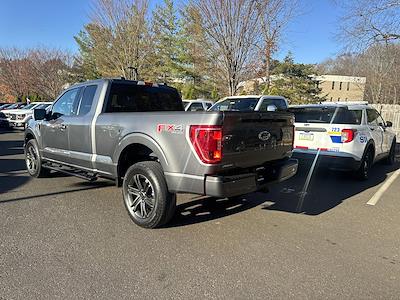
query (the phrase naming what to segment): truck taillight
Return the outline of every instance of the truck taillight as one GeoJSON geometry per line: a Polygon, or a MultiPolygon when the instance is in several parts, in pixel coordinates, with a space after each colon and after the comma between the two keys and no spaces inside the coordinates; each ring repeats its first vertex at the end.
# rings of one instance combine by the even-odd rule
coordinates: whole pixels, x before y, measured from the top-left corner
{"type": "Polygon", "coordinates": [[[222,126],[206,125],[191,125],[190,128],[190,139],[197,154],[201,160],[205,163],[214,164],[219,163],[222,159],[222,126]]]}
{"type": "Polygon", "coordinates": [[[354,138],[355,134],[355,130],[351,129],[342,129],[341,134],[341,141],[342,143],[346,143],[351,142],[354,138]]]}

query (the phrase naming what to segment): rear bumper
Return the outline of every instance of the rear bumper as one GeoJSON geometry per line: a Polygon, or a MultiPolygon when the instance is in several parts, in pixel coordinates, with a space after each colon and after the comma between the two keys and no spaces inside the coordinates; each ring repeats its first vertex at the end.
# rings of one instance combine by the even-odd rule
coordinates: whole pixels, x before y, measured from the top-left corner
{"type": "Polygon", "coordinates": [[[201,176],[176,173],[164,172],[169,191],[173,193],[189,193],[219,197],[228,197],[246,194],[266,188],[270,184],[283,181],[295,175],[298,167],[298,161],[295,159],[288,159],[264,166],[255,167],[252,171],[248,171],[243,173],[231,175],[209,175],[201,176]]]}
{"type": "MultiPolygon", "coordinates": [[[[352,156],[347,156],[341,153],[340,155],[336,155],[333,152],[329,154],[321,153],[320,154],[317,161],[318,166],[340,171],[353,171],[359,169],[361,164],[361,160],[359,160],[352,156]]],[[[294,152],[292,157],[299,159],[300,162],[312,162],[315,158],[316,154],[310,153],[294,152]]]]}
{"type": "Polygon", "coordinates": [[[228,197],[246,194],[266,188],[270,184],[276,182],[280,182],[288,179],[295,175],[298,167],[298,163],[296,159],[292,159],[267,167],[261,167],[257,168],[255,173],[251,173],[229,176],[206,176],[205,185],[205,194],[209,196],[220,197],[228,197]]]}

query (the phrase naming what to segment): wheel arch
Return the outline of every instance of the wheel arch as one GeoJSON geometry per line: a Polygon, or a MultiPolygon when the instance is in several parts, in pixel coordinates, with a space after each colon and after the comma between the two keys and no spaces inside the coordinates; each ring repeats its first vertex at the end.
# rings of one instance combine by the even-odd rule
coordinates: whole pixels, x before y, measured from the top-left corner
{"type": "Polygon", "coordinates": [[[149,160],[154,161],[158,161],[161,165],[164,171],[168,166],[168,162],[166,157],[163,151],[156,141],[150,137],[146,135],[137,133],[139,134],[132,134],[127,136],[120,141],[117,146],[113,156],[113,161],[116,167],[115,174],[117,174],[117,184],[120,185],[121,183],[121,179],[124,175],[128,168],[133,164],[140,161],[145,161],[149,160]]]}
{"type": "Polygon", "coordinates": [[[27,144],[25,143],[32,139],[35,139],[37,142],[38,143],[40,142],[36,135],[32,130],[28,129],[26,129],[24,137],[24,143],[27,144]]]}
{"type": "Polygon", "coordinates": [[[375,141],[374,143],[373,139],[370,139],[366,145],[364,150],[363,157],[364,158],[368,150],[369,152],[370,148],[373,152],[373,158],[375,161],[376,154],[375,145],[375,141]]]}

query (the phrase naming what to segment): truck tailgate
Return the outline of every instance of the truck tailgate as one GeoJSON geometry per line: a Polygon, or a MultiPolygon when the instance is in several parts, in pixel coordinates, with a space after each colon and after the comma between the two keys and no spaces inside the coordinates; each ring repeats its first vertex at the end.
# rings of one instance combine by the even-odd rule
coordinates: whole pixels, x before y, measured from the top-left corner
{"type": "Polygon", "coordinates": [[[292,149],[294,126],[294,114],[283,112],[224,112],[223,125],[223,159],[222,164],[227,166],[231,164],[236,167],[244,168],[261,165],[273,160],[278,160],[290,156],[292,149]]]}

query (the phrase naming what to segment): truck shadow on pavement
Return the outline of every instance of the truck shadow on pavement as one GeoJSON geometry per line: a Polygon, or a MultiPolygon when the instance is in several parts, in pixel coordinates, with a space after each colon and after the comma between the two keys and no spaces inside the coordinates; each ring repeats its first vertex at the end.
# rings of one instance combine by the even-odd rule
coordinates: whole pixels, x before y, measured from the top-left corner
{"type": "Polygon", "coordinates": [[[0,195],[4,193],[19,187],[27,183],[30,179],[28,175],[23,173],[27,172],[26,171],[25,161],[22,159],[10,157],[4,158],[6,156],[20,156],[23,152],[23,140],[7,140],[5,141],[0,141],[0,195]]]}
{"type": "Polygon", "coordinates": [[[177,210],[172,221],[164,227],[176,227],[189,225],[214,220],[245,211],[261,205],[263,210],[272,210],[313,216],[321,214],[335,207],[351,197],[380,184],[387,179],[388,173],[392,172],[400,167],[399,162],[392,166],[389,166],[378,163],[372,167],[369,180],[365,181],[359,181],[350,173],[337,172],[331,171],[325,168],[317,168],[312,178],[306,196],[300,206],[300,197],[310,166],[302,164],[296,176],[284,182],[272,186],[269,193],[252,193],[233,200],[225,199],[218,199],[211,197],[199,196],[190,201],[178,205],[177,210]]]}
{"type": "MultiPolygon", "coordinates": [[[[400,164],[399,162],[391,166],[385,165],[379,162],[372,167],[370,174],[370,178],[365,181],[359,181],[350,173],[332,171],[325,168],[316,168],[302,202],[301,199],[302,192],[309,170],[308,164],[300,167],[297,175],[291,179],[278,185],[273,187],[268,197],[268,201],[274,202],[272,205],[265,205],[262,209],[282,211],[293,213],[301,213],[307,215],[318,215],[327,211],[335,207],[351,197],[382,183],[388,178],[388,174],[399,168],[400,164]]],[[[365,198],[365,203],[369,200],[365,198]]]]}
{"type": "MultiPolygon", "coordinates": [[[[8,140],[4,141],[0,141],[0,195],[15,189],[27,183],[31,178],[28,174],[26,170],[26,166],[24,158],[21,158],[24,152],[22,140],[8,140]]],[[[56,177],[67,176],[61,173],[55,173],[51,176],[56,177]]]]}
{"type": "MultiPolygon", "coordinates": [[[[74,188],[72,189],[65,190],[61,191],[51,192],[26,196],[13,198],[4,200],[0,200],[0,204],[5,203],[26,200],[31,200],[37,198],[52,196],[72,193],[87,190],[89,190],[109,187],[115,185],[111,182],[87,182],[83,181],[85,182],[81,182],[74,184],[74,188]]],[[[0,190],[0,195],[1,193],[1,188],[0,190]]]]}
{"type": "Polygon", "coordinates": [[[164,227],[176,227],[194,224],[222,218],[231,215],[253,208],[265,202],[266,200],[265,194],[259,193],[254,193],[233,199],[224,198],[220,199],[212,197],[203,196],[197,197],[194,200],[184,203],[178,205],[174,217],[170,223],[164,227]],[[257,195],[264,195],[264,197],[254,197],[257,195]]]}

